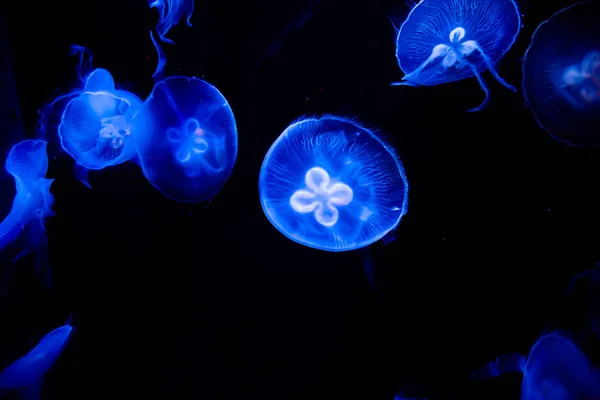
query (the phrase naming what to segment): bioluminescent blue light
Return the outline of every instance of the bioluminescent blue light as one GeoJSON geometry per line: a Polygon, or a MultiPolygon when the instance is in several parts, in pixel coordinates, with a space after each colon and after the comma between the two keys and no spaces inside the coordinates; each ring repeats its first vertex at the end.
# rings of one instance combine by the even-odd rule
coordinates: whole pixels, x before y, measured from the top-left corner
{"type": "Polygon", "coordinates": [[[372,132],[353,121],[333,116],[301,119],[291,124],[272,145],[264,159],[259,178],[259,188],[262,207],[269,221],[285,236],[305,246],[332,252],[346,251],[364,247],[380,239],[387,233],[396,228],[407,209],[408,186],[403,167],[393,150],[372,132]]]}
{"type": "Polygon", "coordinates": [[[421,0],[411,11],[397,32],[396,47],[396,55],[400,68],[405,74],[402,81],[393,85],[422,86],[433,86],[468,78],[476,77],[485,94],[485,100],[480,106],[469,111],[479,111],[489,104],[489,89],[482,76],[482,72],[489,71],[498,82],[511,90],[516,91],[515,87],[507,83],[497,72],[496,64],[513,45],[521,29],[521,19],[518,8],[514,0],[421,0]]]}
{"type": "Polygon", "coordinates": [[[600,397],[600,371],[594,368],[586,356],[565,334],[554,332],[543,336],[533,346],[528,357],[515,354],[504,355],[473,374],[474,379],[487,379],[508,373],[523,372],[523,379],[521,389],[521,400],[553,399],[594,399],[600,397]]]}
{"type": "Polygon", "coordinates": [[[50,370],[66,347],[71,335],[73,329],[69,324],[56,329],[44,336],[34,349],[8,366],[0,375],[0,391],[6,391],[11,390],[18,391],[23,400],[39,400],[39,391],[41,388],[44,375],[50,370]]]}
{"type": "Polygon", "coordinates": [[[68,103],[63,113],[58,132],[63,149],[74,158],[77,164],[87,169],[96,170],[125,162],[136,156],[136,150],[131,136],[130,121],[142,105],[142,101],[132,93],[115,89],[114,81],[109,72],[103,69],[96,69],[88,77],[83,92],[68,103]]]}
{"type": "MultiPolygon", "coordinates": [[[[19,236],[23,235],[23,246],[16,258],[32,253],[44,254],[47,241],[44,223],[44,219],[54,215],[52,209],[53,197],[49,190],[53,180],[45,178],[48,167],[48,160],[46,152],[46,142],[39,140],[25,140],[14,146],[9,153],[5,165],[6,171],[14,177],[16,188],[16,192],[11,211],[0,224],[0,251],[16,240],[19,236]]],[[[43,257],[36,257],[36,271],[41,274],[47,266],[42,264],[43,257]]]]}
{"type": "Polygon", "coordinates": [[[540,126],[556,139],[571,145],[600,146],[600,51],[600,5],[591,3],[578,3],[555,14],[547,21],[543,22],[535,31],[523,62],[523,90],[525,98],[540,126]]]}
{"type": "Polygon", "coordinates": [[[132,129],[138,153],[139,162],[144,174],[151,184],[167,197],[178,201],[195,203],[210,199],[216,195],[230,175],[236,159],[238,146],[236,125],[233,113],[226,99],[215,87],[200,79],[176,76],[168,78],[157,83],[132,123],[132,129]]]}
{"type": "Polygon", "coordinates": [[[172,27],[178,24],[181,19],[185,17],[186,19],[186,23],[190,28],[192,25],[190,20],[194,10],[194,0],[150,0],[148,1],[150,8],[156,8],[159,13],[159,22],[156,27],[157,32],[161,40],[168,43],[174,43],[171,39],[166,38],[165,36],[172,27]]]}

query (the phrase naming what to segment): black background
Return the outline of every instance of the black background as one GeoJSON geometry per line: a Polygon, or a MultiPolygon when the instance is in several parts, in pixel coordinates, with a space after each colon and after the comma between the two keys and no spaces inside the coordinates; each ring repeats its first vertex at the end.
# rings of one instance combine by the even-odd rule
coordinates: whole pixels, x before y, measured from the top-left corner
{"type": "MultiPolygon", "coordinates": [[[[390,87],[402,77],[394,56],[394,30],[389,18],[400,24],[410,8],[400,1],[270,0],[239,2],[228,0],[197,0],[192,29],[181,24],[168,35],[176,44],[163,46],[168,55],[167,75],[194,75],[211,82],[226,96],[235,114],[239,133],[239,154],[232,176],[212,202],[196,205],[179,204],[162,197],[143,177],[138,167],[130,163],[90,174],[91,191],[73,178],[73,162],[65,153],[52,154],[50,164],[56,215],[47,224],[54,288],[49,293],[38,286],[26,262],[19,263],[14,295],[2,299],[0,365],[6,365],[73,313],[76,334],[54,369],[48,375],[41,399],[241,399],[392,399],[395,392],[437,399],[493,396],[497,384],[468,385],[470,371],[504,352],[526,352],[545,327],[579,327],[585,318],[584,306],[563,297],[570,276],[595,265],[600,255],[600,158],[597,150],[570,147],[555,141],[537,126],[520,93],[511,93],[488,77],[494,99],[488,110],[473,114],[465,111],[481,103],[482,94],[475,79],[429,88],[390,87]],[[267,221],[260,206],[257,183],[263,157],[276,137],[297,117],[321,112],[353,117],[381,130],[402,159],[410,184],[409,211],[399,226],[396,242],[370,246],[376,267],[376,293],[369,290],[359,253],[328,253],[306,248],[286,239],[267,221]]],[[[26,137],[33,137],[39,108],[76,85],[75,59],[67,54],[73,42],[94,52],[94,66],[108,68],[120,85],[144,98],[151,92],[156,56],[148,35],[159,17],[143,0],[59,1],[12,3],[7,9],[14,69],[26,137]]],[[[503,58],[500,74],[519,87],[521,61],[535,27],[569,2],[550,6],[531,0],[520,5],[524,27],[512,50],[503,58]]],[[[506,381],[507,398],[519,398],[519,379],[506,381]]]]}

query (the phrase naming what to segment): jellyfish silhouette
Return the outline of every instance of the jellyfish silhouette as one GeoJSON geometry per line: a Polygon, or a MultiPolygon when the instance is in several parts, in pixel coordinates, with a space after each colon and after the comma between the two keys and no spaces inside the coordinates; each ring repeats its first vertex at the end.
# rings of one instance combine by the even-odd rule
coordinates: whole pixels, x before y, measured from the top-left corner
{"type": "Polygon", "coordinates": [[[582,2],[560,11],[537,27],[523,61],[523,90],[525,98],[540,126],[557,140],[571,145],[600,146],[600,133],[598,129],[600,125],[600,27],[598,23],[600,16],[600,4],[582,2]]]}
{"type": "Polygon", "coordinates": [[[197,78],[176,76],[167,78],[157,83],[132,123],[139,161],[145,176],[153,186],[166,196],[177,201],[195,203],[210,199],[216,195],[232,172],[237,153],[237,130],[233,113],[227,101],[215,87],[204,81],[197,78]]]}
{"type": "Polygon", "coordinates": [[[508,373],[523,373],[523,379],[521,389],[521,400],[553,399],[592,399],[600,397],[600,371],[593,366],[585,355],[571,340],[565,332],[554,332],[544,335],[534,344],[527,358],[517,354],[507,354],[501,356],[481,369],[473,373],[473,379],[490,379],[508,373]]]}
{"type": "Polygon", "coordinates": [[[134,94],[121,90],[115,89],[115,84],[112,76],[106,69],[96,69],[87,78],[83,92],[69,102],[63,112],[58,132],[62,147],[67,153],[73,157],[77,165],[89,170],[98,170],[125,162],[136,156],[136,149],[131,136],[131,120],[142,105],[142,101],[134,94]]]}
{"type": "Polygon", "coordinates": [[[0,396],[9,391],[13,391],[19,394],[22,400],[39,400],[39,392],[41,388],[44,375],[51,369],[68,344],[73,328],[69,323],[54,330],[43,337],[34,349],[8,366],[0,375],[0,396]]]}
{"type": "Polygon", "coordinates": [[[587,297],[589,301],[588,307],[589,315],[589,322],[590,326],[596,335],[600,338],[600,262],[595,267],[588,269],[573,277],[567,290],[567,295],[570,295],[574,290],[576,285],[582,278],[588,280],[588,295],[587,297]]]}
{"type": "Polygon", "coordinates": [[[497,72],[496,64],[512,46],[520,32],[521,20],[517,4],[512,0],[421,0],[411,11],[397,32],[396,47],[396,55],[400,68],[405,74],[402,81],[392,85],[421,86],[433,86],[469,78],[476,77],[485,95],[484,103],[469,111],[478,111],[484,109],[489,104],[489,89],[482,76],[485,71],[489,71],[498,82],[512,91],[516,91],[515,87],[507,83],[497,72]]]}
{"type": "Polygon", "coordinates": [[[157,33],[162,41],[173,44],[172,40],[165,37],[165,36],[172,27],[178,24],[181,19],[185,16],[186,20],[186,24],[190,27],[192,26],[190,20],[194,10],[194,0],[149,0],[148,2],[150,8],[156,8],[159,13],[159,22],[156,27],[157,33]]]}
{"type": "Polygon", "coordinates": [[[290,239],[306,246],[332,252],[348,251],[368,246],[396,228],[407,209],[408,186],[402,164],[391,148],[372,132],[353,121],[333,116],[325,116],[320,118],[305,118],[292,123],[271,146],[264,160],[259,177],[259,188],[262,207],[269,221],[283,234],[290,239]]]}
{"type": "Polygon", "coordinates": [[[52,210],[53,198],[49,190],[53,180],[45,178],[48,166],[48,161],[46,153],[46,142],[39,140],[26,140],[14,146],[9,153],[5,165],[6,170],[15,179],[16,192],[11,211],[0,224],[0,251],[4,250],[10,244],[21,238],[22,242],[15,260],[31,253],[36,254],[35,263],[36,271],[42,278],[43,282],[49,284],[47,260],[45,256],[47,240],[45,230],[44,219],[54,215],[52,210]]]}

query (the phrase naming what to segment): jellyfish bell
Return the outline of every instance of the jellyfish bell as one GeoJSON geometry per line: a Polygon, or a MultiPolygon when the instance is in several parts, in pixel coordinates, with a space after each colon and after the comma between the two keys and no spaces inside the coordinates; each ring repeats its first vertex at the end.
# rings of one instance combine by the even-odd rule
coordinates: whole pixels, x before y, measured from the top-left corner
{"type": "Polygon", "coordinates": [[[479,111],[489,104],[489,89],[482,76],[485,71],[489,71],[498,82],[512,91],[516,91],[515,87],[507,83],[497,72],[496,64],[513,45],[521,29],[521,16],[514,0],[476,0],[469,2],[459,2],[452,0],[421,0],[411,11],[398,31],[396,41],[396,55],[399,66],[405,74],[402,81],[392,85],[421,86],[434,86],[469,78],[476,77],[485,95],[484,103],[469,111],[479,111]]]}
{"type": "Polygon", "coordinates": [[[472,374],[474,379],[488,379],[509,373],[523,373],[523,379],[521,387],[521,400],[549,399],[553,400],[576,399],[594,399],[600,397],[600,373],[598,369],[594,368],[588,358],[574,343],[566,332],[553,332],[542,335],[532,347],[527,358],[517,354],[501,355],[495,360],[472,374]]]}
{"type": "Polygon", "coordinates": [[[600,15],[600,5],[592,2],[580,2],[560,11],[538,27],[532,37],[530,45],[525,54],[523,65],[523,90],[525,98],[541,128],[549,132],[554,139],[574,146],[600,146],[600,76],[600,29],[598,22],[600,15]]]}
{"type": "Polygon", "coordinates": [[[234,115],[226,99],[215,87],[204,81],[197,78],[176,76],[159,81],[132,122],[132,129],[138,153],[138,160],[144,174],[151,184],[167,197],[182,202],[197,203],[214,197],[223,186],[231,173],[237,156],[237,130],[234,115]]]}
{"type": "Polygon", "coordinates": [[[44,375],[51,369],[66,347],[74,329],[69,323],[56,329],[45,335],[40,341],[29,353],[18,359],[8,366],[0,375],[0,395],[9,391],[14,391],[18,393],[23,400],[35,400],[39,399],[39,391],[42,385],[44,375]]]}
{"type": "Polygon", "coordinates": [[[89,170],[99,170],[109,166],[117,165],[136,157],[136,150],[131,135],[131,121],[142,105],[142,100],[132,93],[115,89],[112,77],[108,71],[98,68],[89,75],[83,92],[69,102],[63,112],[58,131],[62,147],[76,162],[80,166],[89,170]]]}
{"type": "Polygon", "coordinates": [[[276,140],[267,153],[260,172],[259,183],[260,198],[264,213],[277,230],[293,241],[312,248],[333,252],[348,251],[365,247],[380,239],[397,226],[407,209],[408,186],[402,164],[391,148],[371,131],[350,120],[332,116],[326,116],[319,118],[305,118],[292,123],[276,140]]]}

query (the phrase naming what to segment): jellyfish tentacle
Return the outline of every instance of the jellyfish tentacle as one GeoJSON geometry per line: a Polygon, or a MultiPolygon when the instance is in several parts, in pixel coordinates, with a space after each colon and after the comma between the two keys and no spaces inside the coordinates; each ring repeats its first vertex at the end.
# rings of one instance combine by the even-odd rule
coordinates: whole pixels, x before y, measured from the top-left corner
{"type": "Polygon", "coordinates": [[[476,51],[480,55],[484,61],[489,71],[496,80],[502,85],[515,93],[517,91],[516,87],[508,83],[504,78],[500,77],[497,71],[495,64],[492,59],[488,56],[480,46],[478,42],[473,40],[463,42],[460,48],[465,50],[465,56],[469,56],[476,51]]]}
{"type": "Polygon", "coordinates": [[[401,82],[392,83],[392,86],[415,86],[416,77],[428,66],[432,64],[435,61],[442,57],[446,57],[451,50],[450,46],[444,44],[440,44],[434,47],[429,57],[416,69],[412,73],[407,74],[403,77],[401,82]]]}
{"type": "Polygon", "coordinates": [[[469,62],[463,60],[463,62],[469,66],[472,70],[479,83],[481,88],[485,94],[485,99],[478,107],[468,110],[470,112],[477,112],[482,110],[488,107],[490,100],[490,92],[488,87],[480,73],[474,65],[469,62]]]}
{"type": "Polygon", "coordinates": [[[495,361],[489,363],[472,373],[472,379],[479,380],[488,380],[505,374],[523,372],[526,364],[526,357],[519,354],[505,354],[497,357],[495,361]]]}

